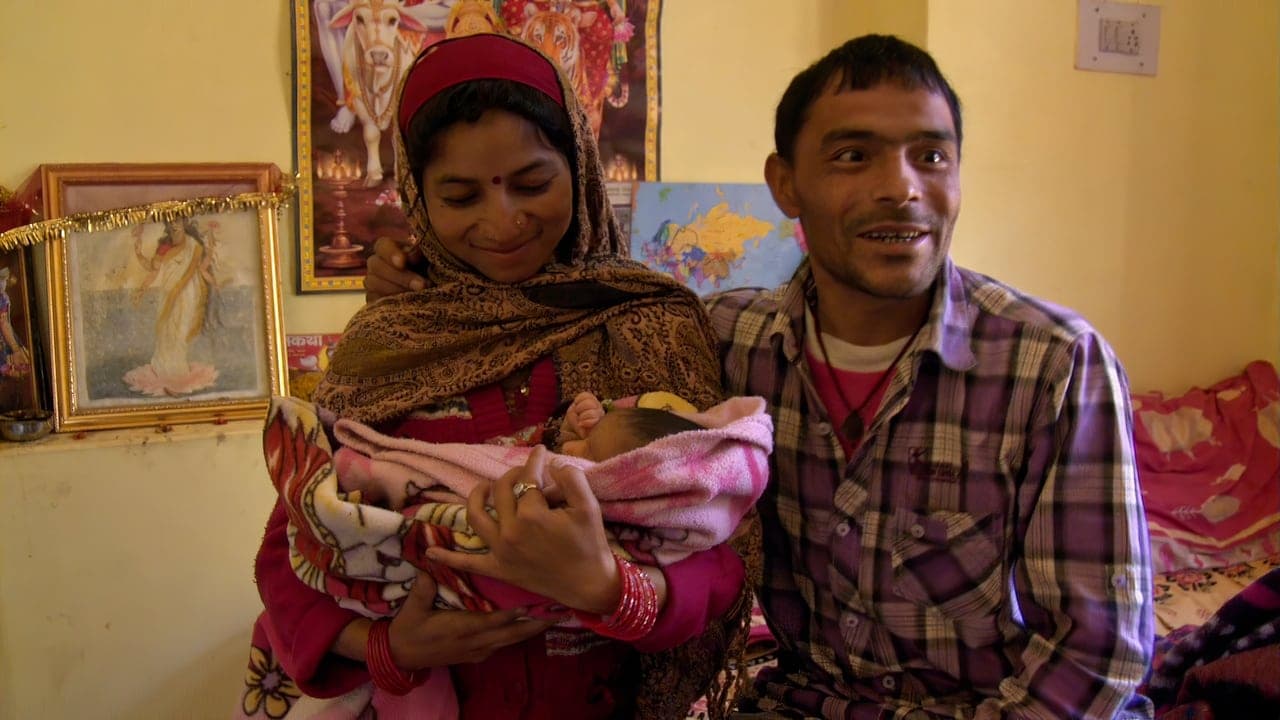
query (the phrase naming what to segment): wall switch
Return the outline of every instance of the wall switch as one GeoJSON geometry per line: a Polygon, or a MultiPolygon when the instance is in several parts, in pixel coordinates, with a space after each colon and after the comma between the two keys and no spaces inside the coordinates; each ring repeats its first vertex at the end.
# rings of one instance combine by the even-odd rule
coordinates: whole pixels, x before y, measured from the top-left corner
{"type": "Polygon", "coordinates": [[[1101,0],[1078,0],[1079,10],[1076,69],[1151,75],[1156,75],[1159,40],[1160,7],[1130,3],[1109,2],[1101,0]]]}

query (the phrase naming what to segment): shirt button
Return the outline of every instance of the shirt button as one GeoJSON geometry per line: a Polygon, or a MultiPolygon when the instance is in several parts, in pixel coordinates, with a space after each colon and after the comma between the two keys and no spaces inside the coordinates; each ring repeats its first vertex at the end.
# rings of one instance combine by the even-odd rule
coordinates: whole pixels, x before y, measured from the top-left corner
{"type": "Polygon", "coordinates": [[[832,425],[826,422],[821,422],[817,424],[816,429],[819,434],[825,437],[829,437],[832,435],[833,431],[832,425]]]}
{"type": "Polygon", "coordinates": [[[1127,579],[1125,575],[1121,574],[1117,574],[1112,576],[1112,583],[1114,587],[1121,589],[1127,586],[1127,579]]]}
{"type": "Polygon", "coordinates": [[[843,521],[836,525],[835,530],[836,534],[840,537],[846,537],[850,531],[850,526],[847,521],[843,521]]]}
{"type": "Polygon", "coordinates": [[[924,537],[925,533],[925,529],[922,525],[917,523],[912,525],[909,529],[909,532],[914,538],[919,539],[924,537]]]}
{"type": "Polygon", "coordinates": [[[893,690],[896,686],[896,682],[893,676],[886,675],[882,678],[881,682],[883,687],[888,690],[893,690]]]}
{"type": "Polygon", "coordinates": [[[859,620],[856,616],[852,615],[847,615],[842,620],[843,624],[847,629],[851,629],[855,628],[859,624],[859,620]]]}

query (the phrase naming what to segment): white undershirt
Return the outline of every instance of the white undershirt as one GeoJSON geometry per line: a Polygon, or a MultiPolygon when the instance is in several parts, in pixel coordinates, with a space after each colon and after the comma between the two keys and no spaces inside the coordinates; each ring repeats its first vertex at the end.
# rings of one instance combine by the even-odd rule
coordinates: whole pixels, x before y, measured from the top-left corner
{"type": "MultiPolygon", "coordinates": [[[[822,341],[826,348],[829,364],[837,370],[864,373],[882,371],[888,368],[911,337],[908,335],[883,345],[865,346],[849,343],[824,331],[822,335],[822,341]]],[[[819,344],[811,309],[806,305],[805,318],[806,349],[814,358],[823,359],[824,354],[819,344]]]]}

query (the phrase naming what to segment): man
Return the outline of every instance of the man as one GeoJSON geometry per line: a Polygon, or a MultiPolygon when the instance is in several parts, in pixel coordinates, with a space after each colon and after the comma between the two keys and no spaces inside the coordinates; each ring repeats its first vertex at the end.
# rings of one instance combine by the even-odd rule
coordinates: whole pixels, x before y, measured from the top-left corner
{"type": "MultiPolygon", "coordinates": [[[[776,428],[772,484],[759,505],[764,530],[765,578],[759,602],[780,645],[778,667],[762,671],[744,717],[913,718],[1070,718],[1151,717],[1151,705],[1134,691],[1149,665],[1153,632],[1147,531],[1136,478],[1126,378],[1110,347],[1081,317],[953,264],[947,254],[959,207],[960,111],[956,95],[927,53],[894,37],[865,36],[846,43],[795,77],[778,106],[774,153],[766,162],[766,179],[780,208],[804,226],[810,254],[789,283],[773,291],[735,290],[712,297],[708,305],[721,338],[727,393],[766,396],[776,428]]],[[[370,295],[420,282],[401,270],[405,259],[385,244],[370,265],[370,295]]]]}
{"type": "Polygon", "coordinates": [[[772,292],[734,291],[712,298],[710,310],[722,337],[727,392],[769,397],[776,426],[773,484],[759,506],[765,530],[766,567],[760,602],[782,647],[779,666],[760,677],[761,709],[788,707],[827,717],[910,717],[994,717],[1041,718],[1150,716],[1149,702],[1133,693],[1148,666],[1152,636],[1149,553],[1133,455],[1127,387],[1122,370],[1107,343],[1079,317],[952,264],[947,255],[959,207],[960,111],[955,94],[927,53],[893,38],[870,36],[847,42],[795,78],[778,105],[774,153],[766,162],[766,179],[781,210],[803,222],[810,258],[788,285],[772,292]]]}

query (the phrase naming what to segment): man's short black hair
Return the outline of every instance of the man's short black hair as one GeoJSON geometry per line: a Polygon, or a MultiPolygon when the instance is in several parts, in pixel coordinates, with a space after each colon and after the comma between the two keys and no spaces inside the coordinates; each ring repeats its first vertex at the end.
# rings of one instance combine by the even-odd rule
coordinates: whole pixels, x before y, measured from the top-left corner
{"type": "Polygon", "coordinates": [[[776,151],[786,162],[792,162],[797,138],[806,120],[809,109],[817,99],[833,85],[837,91],[864,90],[886,83],[896,84],[908,90],[927,89],[942,96],[950,108],[958,147],[962,138],[961,109],[959,99],[931,56],[920,48],[893,36],[881,35],[866,35],[851,40],[836,48],[794,78],[784,93],[777,107],[774,130],[776,151]]]}

